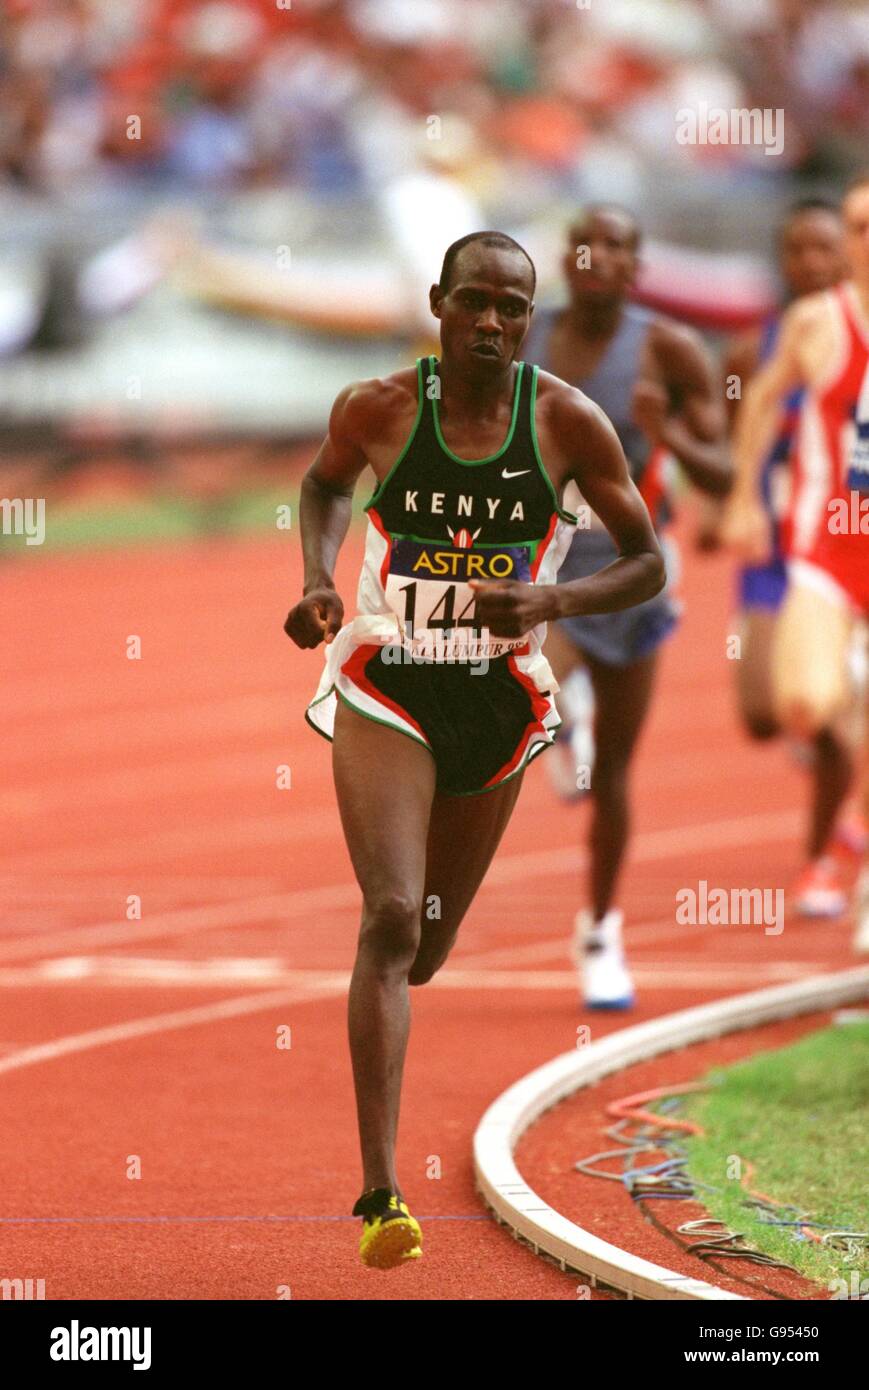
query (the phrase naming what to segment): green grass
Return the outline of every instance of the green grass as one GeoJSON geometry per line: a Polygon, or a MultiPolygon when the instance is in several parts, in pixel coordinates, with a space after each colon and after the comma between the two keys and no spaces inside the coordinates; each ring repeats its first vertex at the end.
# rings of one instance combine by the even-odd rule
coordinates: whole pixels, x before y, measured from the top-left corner
{"type": "Polygon", "coordinates": [[[824,1028],[793,1045],[711,1073],[706,1080],[717,1083],[712,1091],[690,1098],[683,1113],[703,1126],[705,1134],[688,1140],[688,1171],[692,1178],[717,1189],[700,1195],[710,1215],[745,1235],[749,1245],[785,1261],[828,1288],[833,1279],[844,1279],[850,1288],[852,1270],[869,1280],[869,1248],[850,1264],[841,1252],[827,1251],[810,1241],[796,1241],[787,1229],[766,1225],[740,1203],[744,1194],[733,1168],[732,1155],[753,1162],[755,1170],[749,1186],[780,1202],[793,1204],[816,1221],[842,1229],[869,1232],[869,1022],[824,1028]]]}
{"type": "MultiPolygon", "coordinates": [[[[289,503],[292,507],[292,528],[296,529],[298,513],[298,481],[294,480],[290,486],[244,491],[232,496],[209,516],[209,508],[200,502],[180,497],[150,497],[66,502],[49,500],[46,505],[46,534],[43,546],[27,546],[22,536],[0,534],[0,553],[6,558],[65,550],[119,547],[188,540],[212,534],[274,534],[277,522],[277,508],[289,503]]],[[[354,501],[354,519],[359,521],[366,498],[361,491],[354,501]]]]}

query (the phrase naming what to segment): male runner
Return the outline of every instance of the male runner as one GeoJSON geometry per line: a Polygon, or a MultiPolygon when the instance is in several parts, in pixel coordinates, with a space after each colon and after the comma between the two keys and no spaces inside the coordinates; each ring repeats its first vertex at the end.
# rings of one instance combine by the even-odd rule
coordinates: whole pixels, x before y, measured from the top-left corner
{"type": "MultiPolygon", "coordinates": [[[[791,490],[792,452],[804,392],[798,387],[784,400],[778,435],[762,467],[758,493],[768,519],[764,558],[744,566],[740,574],[741,654],[736,669],[740,713],[747,732],[755,739],[767,740],[781,733],[774,710],[771,663],[772,638],[788,584],[784,544],[791,490]]],[[[850,781],[851,758],[846,737],[838,729],[824,729],[813,739],[811,770],[813,789],[808,865],[795,888],[795,907],[802,915],[834,916],[844,910],[845,902],[835,861],[820,857],[850,781]]],[[[823,200],[807,200],[794,205],[781,227],[778,245],[780,266],[789,302],[827,290],[839,283],[846,273],[840,209],[823,200]]],[[[738,378],[743,389],[775,350],[783,311],[778,311],[732,344],[725,362],[726,380],[738,378]]],[[[728,396],[730,425],[735,428],[741,399],[728,396]]],[[[732,498],[738,513],[743,482],[737,477],[732,498]]],[[[840,826],[841,833],[857,834],[856,823],[840,826]]]]}
{"type": "MultiPolygon", "coordinates": [[[[860,393],[857,416],[857,436],[848,479],[849,487],[859,494],[865,513],[869,514],[869,366],[867,366],[860,393]]],[[[864,861],[858,882],[855,908],[857,921],[854,948],[860,952],[869,952],[869,846],[864,851],[864,861]]],[[[862,778],[864,815],[869,824],[869,738],[864,742],[862,778]]]]}
{"type": "MultiPolygon", "coordinates": [[[[773,639],[773,683],[776,717],[788,733],[808,741],[831,736],[852,697],[847,661],[856,619],[869,613],[869,530],[860,530],[859,492],[848,477],[858,398],[869,360],[869,174],[852,183],[842,205],[846,257],[852,278],[833,289],[798,300],[784,314],[775,352],[749,385],[737,423],[735,450],[739,485],[729,509],[725,534],[749,556],[761,557],[768,525],[758,499],[757,478],[775,438],[787,394],[799,386],[805,390],[794,451],[796,478],[789,524],[787,593],[773,639]]],[[[819,892],[833,872],[828,853],[837,805],[817,825],[809,849],[819,892]]],[[[850,766],[841,777],[843,799],[850,781],[850,766]]],[[[831,896],[840,891],[835,881],[829,881],[831,896]]]]}
{"type": "Polygon", "coordinates": [[[618,610],[652,597],[664,584],[664,565],[648,514],[629,474],[617,436],[601,411],[566,383],[516,360],[533,308],[536,273],[526,253],[509,237],[488,231],[452,244],[429,302],[440,324],[441,358],[346,388],[335,401],[326,440],[303,482],[300,509],[305,567],[304,596],[287,617],[286,632],[301,648],[328,642],[325,671],[307,719],[333,742],[333,766],[342,824],[363,898],[362,922],[349,997],[349,1026],[364,1174],[364,1191],[353,1211],[364,1218],[361,1252],[364,1263],[387,1268],[421,1254],[421,1233],[402,1198],[393,1159],[409,1017],[408,985],[426,983],[444,962],[508,822],[527,762],[549,744],[558,719],[552,696],[556,687],[541,649],[547,621],[560,615],[618,610]],[[575,522],[560,502],[565,483],[574,479],[613,535],[616,559],[596,576],[556,587],[555,577],[575,522]],[[336,556],[348,529],[354,485],[367,465],[375,475],[356,619],[346,624],[333,578],[336,556]]]}
{"type": "MultiPolygon", "coordinates": [[[[726,493],[731,476],[723,444],[724,412],[711,360],[697,335],[628,301],[637,270],[640,234],[635,218],[618,207],[605,205],[589,208],[570,227],[563,265],[569,296],[567,307],[537,315],[526,346],[527,356],[579,388],[606,412],[619,435],[632,475],[658,529],[669,519],[668,470],[674,457],[697,488],[717,496],[726,493]]],[[[621,942],[623,915],[612,903],[629,836],[628,775],[633,752],[651,704],[660,644],[677,624],[673,549],[665,546],[670,573],[667,591],[627,612],[569,616],[550,629],[546,650],[558,681],[564,685],[579,662],[588,670],[595,702],[594,764],[590,785],[593,807],[591,831],[591,911],[577,914],[575,946],[587,1007],[620,1008],[633,1004],[633,989],[621,942]]],[[[560,583],[590,576],[615,556],[612,540],[592,516],[591,529],[577,530],[559,575],[560,583]]]]}

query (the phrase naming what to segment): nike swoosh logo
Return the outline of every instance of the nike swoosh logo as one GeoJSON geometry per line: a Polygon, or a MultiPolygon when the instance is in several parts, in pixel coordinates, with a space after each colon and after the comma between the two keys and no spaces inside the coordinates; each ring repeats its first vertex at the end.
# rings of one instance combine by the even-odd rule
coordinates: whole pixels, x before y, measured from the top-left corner
{"type": "Polygon", "coordinates": [[[530,468],[525,470],[512,471],[502,470],[502,478],[508,479],[523,475],[531,472],[530,468]]]}

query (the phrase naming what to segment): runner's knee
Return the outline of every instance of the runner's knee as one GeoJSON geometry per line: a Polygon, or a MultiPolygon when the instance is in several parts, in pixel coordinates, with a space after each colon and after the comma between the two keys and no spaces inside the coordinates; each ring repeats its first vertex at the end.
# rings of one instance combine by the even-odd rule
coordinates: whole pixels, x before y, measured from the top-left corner
{"type": "Polygon", "coordinates": [[[806,740],[815,738],[834,723],[841,708],[841,702],[832,689],[784,693],[779,697],[778,708],[780,723],[790,736],[806,740]]]}
{"type": "Polygon", "coordinates": [[[412,962],[418,949],[420,934],[419,920],[420,904],[415,895],[397,890],[380,894],[370,895],[365,898],[359,945],[384,965],[394,967],[408,967],[412,962]]]}

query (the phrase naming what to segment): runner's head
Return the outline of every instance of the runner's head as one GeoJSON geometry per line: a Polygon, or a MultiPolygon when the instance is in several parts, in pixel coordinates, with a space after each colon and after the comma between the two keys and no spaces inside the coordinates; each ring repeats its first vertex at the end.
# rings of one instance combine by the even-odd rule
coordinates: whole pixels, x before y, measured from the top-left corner
{"type": "Polygon", "coordinates": [[[829,289],[843,279],[846,273],[841,212],[833,203],[818,199],[806,199],[793,205],[781,225],[778,240],[779,264],[790,295],[795,298],[829,289]]]}
{"type": "Polygon", "coordinates": [[[845,233],[845,252],[853,278],[864,290],[869,291],[869,171],[853,179],[846,190],[842,205],[842,211],[845,233]]]}
{"type": "Polygon", "coordinates": [[[615,304],[623,299],[634,282],[637,273],[640,231],[637,221],[631,213],[617,205],[599,204],[584,209],[571,223],[568,234],[568,246],[562,263],[572,301],[584,304],[615,304]]]}
{"type": "Polygon", "coordinates": [[[433,314],[441,323],[440,337],[443,357],[451,359],[473,378],[485,379],[503,372],[516,357],[529,325],[536,285],[536,272],[532,261],[522,247],[504,233],[491,231],[471,234],[452,244],[446,252],[439,282],[431,287],[430,302],[433,314]]]}

